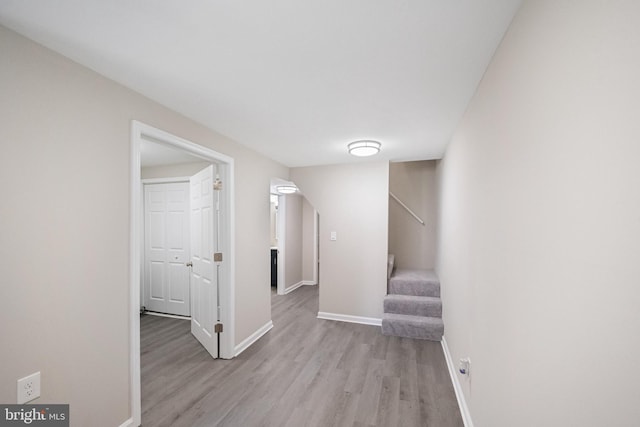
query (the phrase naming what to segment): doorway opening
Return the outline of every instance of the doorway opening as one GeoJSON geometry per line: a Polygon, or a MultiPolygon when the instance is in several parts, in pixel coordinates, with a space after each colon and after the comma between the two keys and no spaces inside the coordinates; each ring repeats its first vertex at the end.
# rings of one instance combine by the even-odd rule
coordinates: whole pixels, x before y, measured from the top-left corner
{"type": "MultiPolygon", "coordinates": [[[[150,166],[145,152],[155,152],[154,143],[149,143],[149,149],[143,150],[141,161],[142,166],[143,204],[143,225],[141,279],[141,314],[176,316],[186,319],[191,319],[191,288],[190,279],[191,249],[191,227],[189,203],[190,194],[189,177],[171,177],[167,166],[159,165],[150,166]],[[161,178],[145,178],[146,171],[151,168],[159,169],[164,166],[165,170],[161,178]]],[[[181,164],[183,170],[191,170],[191,164],[181,164]]]]}
{"type": "Polygon", "coordinates": [[[304,285],[318,285],[319,274],[318,227],[319,215],[316,209],[292,182],[274,177],[271,181],[270,199],[271,235],[271,271],[270,284],[276,295],[284,295],[304,285]],[[297,189],[292,193],[282,193],[278,189],[284,186],[297,189]]]}
{"type": "MultiPolygon", "coordinates": [[[[199,286],[190,285],[192,304],[195,293],[202,296],[203,305],[194,305],[193,309],[200,306],[209,311],[199,317],[202,333],[212,335],[218,324],[224,325],[222,333],[217,334],[215,348],[221,358],[229,359],[234,356],[234,212],[234,160],[230,157],[137,121],[132,121],[131,145],[130,264],[130,378],[132,417],[135,425],[141,425],[140,352],[140,321],[143,236],[143,191],[141,165],[142,150],[145,144],[153,143],[201,160],[210,166],[190,177],[190,219],[201,226],[198,231],[190,233],[191,283],[198,279],[199,286]],[[194,239],[203,240],[194,245],[194,239]],[[212,298],[214,291],[218,298],[212,298]]],[[[198,339],[214,357],[213,348],[209,348],[194,332],[198,339]]],[[[194,312],[191,317],[193,330],[196,317],[194,312]]]]}

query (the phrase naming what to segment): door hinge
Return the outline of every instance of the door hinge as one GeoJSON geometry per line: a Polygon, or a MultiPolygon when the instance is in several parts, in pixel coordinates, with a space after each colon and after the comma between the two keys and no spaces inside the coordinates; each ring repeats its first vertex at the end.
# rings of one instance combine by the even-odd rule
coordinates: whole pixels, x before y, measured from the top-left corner
{"type": "Polygon", "coordinates": [[[214,332],[217,333],[222,333],[223,331],[223,324],[221,323],[216,323],[214,327],[214,332]]]}
{"type": "Polygon", "coordinates": [[[222,181],[218,178],[216,178],[213,184],[213,189],[217,191],[218,191],[222,190],[222,181]]]}
{"type": "Polygon", "coordinates": [[[214,253],[213,256],[214,262],[222,262],[223,260],[223,254],[220,252],[216,253],[214,253]]]}

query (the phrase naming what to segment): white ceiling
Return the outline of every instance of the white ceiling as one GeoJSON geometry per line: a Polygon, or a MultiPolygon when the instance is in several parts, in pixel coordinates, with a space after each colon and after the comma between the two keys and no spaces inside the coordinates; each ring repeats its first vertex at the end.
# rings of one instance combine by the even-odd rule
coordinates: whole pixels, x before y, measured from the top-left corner
{"type": "Polygon", "coordinates": [[[354,140],[373,139],[382,142],[382,151],[375,159],[412,160],[440,158],[451,136],[521,0],[107,0],[1,0],[0,23],[235,140],[291,167],[357,161],[346,153],[346,144],[354,140]]]}

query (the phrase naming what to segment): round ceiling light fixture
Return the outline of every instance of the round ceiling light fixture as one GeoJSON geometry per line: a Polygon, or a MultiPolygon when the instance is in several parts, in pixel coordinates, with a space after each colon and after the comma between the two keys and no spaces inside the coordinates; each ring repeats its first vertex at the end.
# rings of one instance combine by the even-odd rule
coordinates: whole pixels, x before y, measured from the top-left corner
{"type": "Polygon", "coordinates": [[[380,151],[381,143],[376,141],[368,140],[361,140],[359,141],[355,141],[348,144],[348,149],[349,153],[355,156],[362,157],[371,156],[376,154],[380,151]]]}
{"type": "Polygon", "coordinates": [[[276,186],[276,189],[278,193],[283,194],[292,194],[296,192],[297,191],[297,187],[292,185],[279,185],[281,186],[276,186]]]}

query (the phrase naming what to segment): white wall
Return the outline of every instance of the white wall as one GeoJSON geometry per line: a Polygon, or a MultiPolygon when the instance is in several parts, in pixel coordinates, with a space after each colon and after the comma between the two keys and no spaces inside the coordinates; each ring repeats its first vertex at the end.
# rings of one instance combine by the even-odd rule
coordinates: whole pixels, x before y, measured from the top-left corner
{"type": "Polygon", "coordinates": [[[436,251],[437,205],[436,161],[413,161],[411,162],[393,162],[389,164],[389,190],[395,195],[426,223],[424,225],[419,222],[403,207],[396,200],[390,199],[389,204],[389,253],[395,254],[395,267],[403,268],[433,269],[435,265],[436,251]]]}
{"type": "Polygon", "coordinates": [[[298,285],[302,282],[302,237],[303,233],[302,222],[302,197],[296,194],[280,196],[287,201],[281,205],[286,209],[285,255],[286,257],[285,264],[285,291],[293,286],[298,285]]]}
{"type": "Polygon", "coordinates": [[[319,311],[330,313],[381,319],[383,298],[386,292],[387,237],[388,217],[388,163],[383,162],[296,168],[291,168],[291,179],[320,214],[320,278],[319,311]],[[330,241],[330,234],[334,230],[337,234],[337,241],[330,241]]]}
{"type": "Polygon", "coordinates": [[[302,280],[307,284],[317,284],[314,274],[314,265],[316,262],[314,247],[316,243],[315,238],[316,231],[315,228],[315,209],[308,201],[306,197],[302,197],[302,280]]]}
{"type": "Polygon", "coordinates": [[[236,344],[270,321],[269,258],[269,183],[272,176],[288,177],[288,169],[178,114],[0,26],[0,50],[3,64],[0,68],[0,181],[5,184],[0,205],[0,278],[0,326],[3,343],[0,347],[0,402],[16,402],[16,380],[38,370],[43,374],[41,402],[70,403],[73,425],[118,426],[129,417],[129,187],[131,120],[136,119],[235,158],[236,210],[236,344]]]}
{"type": "Polygon", "coordinates": [[[276,224],[277,214],[277,201],[278,195],[271,195],[270,212],[270,243],[272,248],[276,248],[278,245],[276,230],[277,230],[276,224]]]}
{"type": "Polygon", "coordinates": [[[194,175],[212,163],[204,161],[172,165],[141,167],[141,178],[144,179],[159,178],[182,177],[186,177],[194,175]]]}
{"type": "Polygon", "coordinates": [[[635,367],[640,353],[640,166],[640,24],[640,1],[581,1],[538,0],[525,2],[495,55],[439,167],[441,204],[437,268],[442,282],[445,334],[454,359],[471,355],[471,380],[463,386],[476,427],[541,426],[633,426],[640,418],[637,391],[640,375],[635,367]]]}

